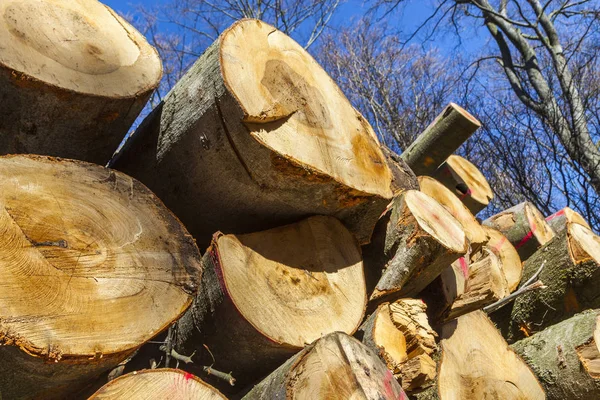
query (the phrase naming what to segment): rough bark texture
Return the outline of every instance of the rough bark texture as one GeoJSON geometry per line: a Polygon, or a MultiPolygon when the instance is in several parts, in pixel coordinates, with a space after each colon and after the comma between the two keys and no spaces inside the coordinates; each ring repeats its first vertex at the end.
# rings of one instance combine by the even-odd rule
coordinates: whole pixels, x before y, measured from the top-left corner
{"type": "Polygon", "coordinates": [[[509,342],[519,340],[537,331],[568,318],[585,309],[600,307],[600,297],[597,290],[600,285],[600,269],[598,263],[589,255],[579,250],[579,245],[568,228],[541,248],[524,263],[523,281],[527,281],[540,267],[543,262],[546,264],[539,277],[547,288],[524,293],[516,299],[509,316],[504,313],[504,318],[494,317],[495,321],[509,342]]]}
{"type": "Polygon", "coordinates": [[[579,399],[600,399],[600,367],[600,354],[595,340],[599,338],[598,325],[598,310],[588,310],[569,319],[547,328],[535,334],[512,345],[512,349],[531,367],[546,391],[548,400],[579,399]]]}
{"type": "Polygon", "coordinates": [[[402,154],[401,156],[417,175],[432,175],[438,167],[464,143],[481,125],[479,121],[460,106],[451,102],[402,154]]]}
{"type": "Polygon", "coordinates": [[[7,23],[9,35],[0,53],[0,154],[29,153],[64,157],[106,164],[160,81],[162,70],[157,53],[133,27],[114,12],[95,1],[71,2],[44,1],[40,2],[26,2],[7,0],[0,7],[0,13],[7,23]],[[129,51],[127,46],[134,46],[141,51],[134,62],[122,54],[129,51]],[[113,90],[105,90],[112,75],[118,75],[119,86],[113,90]],[[61,79],[57,69],[70,69],[70,77],[61,79]],[[11,55],[14,48],[24,55],[19,57],[11,55]],[[138,66],[150,62],[151,68],[143,69],[138,66]],[[27,54],[37,54],[36,58],[29,60],[27,54]],[[55,42],[65,37],[58,47],[55,42]]]}
{"type": "MultiPolygon", "coordinates": [[[[372,243],[363,249],[367,290],[372,293],[370,299],[376,303],[391,297],[409,297],[417,294],[436,278],[443,270],[468,251],[468,242],[458,221],[439,204],[428,196],[414,191],[406,191],[396,198],[386,214],[377,224],[372,243]],[[414,192],[422,196],[415,203],[426,198],[431,205],[435,204],[435,211],[423,203],[419,204],[425,212],[431,212],[430,219],[421,226],[417,218],[407,203],[407,197],[412,197],[414,192]],[[445,224],[451,226],[455,236],[451,240],[459,245],[448,247],[425,229],[430,229],[434,231],[445,224]]],[[[441,237],[448,235],[448,231],[441,231],[441,237]]]]}
{"type": "Polygon", "coordinates": [[[566,207],[547,217],[546,221],[553,231],[557,234],[564,230],[569,223],[577,223],[591,229],[587,222],[580,214],[568,207],[566,207]]]}
{"type": "Polygon", "coordinates": [[[386,146],[382,144],[381,148],[392,174],[392,189],[395,196],[406,190],[419,190],[419,183],[417,177],[411,169],[401,157],[386,146]]]}
{"type": "Polygon", "coordinates": [[[487,181],[482,173],[471,163],[467,160],[457,155],[451,155],[444,163],[439,166],[432,176],[454,193],[474,215],[485,208],[489,203],[493,197],[493,193],[487,181]]]}
{"type": "Polygon", "coordinates": [[[528,202],[524,202],[501,212],[483,221],[483,224],[499,231],[503,234],[516,249],[522,261],[526,261],[533,253],[552,238],[554,234],[550,227],[535,206],[528,202]]]}
{"type": "Polygon", "coordinates": [[[38,398],[67,398],[107,370],[115,366],[143,344],[176,320],[190,305],[200,279],[201,269],[199,252],[192,238],[181,224],[147,188],[126,175],[89,163],[38,156],[0,156],[0,273],[3,279],[0,294],[0,395],[5,399],[38,398]]]}
{"type": "Polygon", "coordinates": [[[208,245],[211,235],[217,230],[227,233],[246,233],[281,225],[315,214],[336,216],[355,234],[361,243],[368,243],[374,226],[392,197],[391,173],[376,137],[368,123],[349,103],[336,85],[301,47],[271,26],[255,20],[243,20],[230,27],[197,61],[166,97],[163,103],[148,117],[124,146],[112,165],[143,181],[180,217],[202,246],[208,245]],[[234,76],[225,81],[224,69],[244,64],[232,54],[222,54],[222,47],[237,40],[261,44],[237,53],[237,57],[246,57],[249,53],[275,55],[263,65],[248,64],[248,70],[262,71],[262,76],[248,77],[237,85],[249,85],[237,94],[230,86],[234,76]],[[285,136],[287,150],[273,150],[268,146],[279,141],[285,136]],[[268,44],[272,39],[279,42],[284,51],[268,44]],[[317,168],[310,159],[317,157],[322,165],[317,168]],[[263,109],[247,111],[248,103],[255,108],[262,105],[263,109]],[[246,97],[246,103],[241,106],[239,96],[246,97]]]}
{"type": "Polygon", "coordinates": [[[251,390],[243,399],[248,400],[292,400],[326,399],[335,400],[357,399],[406,400],[406,395],[392,374],[373,351],[356,340],[342,333],[337,332],[328,335],[307,346],[299,353],[286,362],[251,390]]]}

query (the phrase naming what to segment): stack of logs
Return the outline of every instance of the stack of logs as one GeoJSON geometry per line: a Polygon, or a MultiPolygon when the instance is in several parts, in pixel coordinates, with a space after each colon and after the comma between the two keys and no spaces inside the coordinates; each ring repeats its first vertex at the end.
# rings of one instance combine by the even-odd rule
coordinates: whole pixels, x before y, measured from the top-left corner
{"type": "Polygon", "coordinates": [[[303,48],[274,27],[257,20],[241,20],[225,30],[104,166],[160,81],[162,68],[156,52],[133,27],[98,1],[10,0],[1,2],[0,96],[3,100],[0,128],[0,236],[0,398],[184,399],[543,399],[600,399],[600,241],[581,216],[568,207],[545,219],[532,204],[524,202],[482,221],[474,217],[492,200],[492,190],[478,168],[454,152],[480,127],[478,120],[452,102],[400,157],[381,145],[368,122],[350,104],[335,83],[303,48]]]}

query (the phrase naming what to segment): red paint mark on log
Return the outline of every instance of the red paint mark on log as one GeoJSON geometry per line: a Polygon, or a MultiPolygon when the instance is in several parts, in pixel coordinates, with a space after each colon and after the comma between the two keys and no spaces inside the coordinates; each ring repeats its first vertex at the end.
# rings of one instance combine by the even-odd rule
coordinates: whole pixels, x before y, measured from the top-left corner
{"type": "Polygon", "coordinates": [[[505,236],[502,236],[502,237],[498,244],[492,248],[497,252],[501,251],[500,250],[503,246],[507,239],[505,236]]]}
{"type": "Polygon", "coordinates": [[[551,215],[546,218],[546,221],[551,221],[551,220],[560,216],[564,214],[565,213],[564,209],[561,210],[551,215]]]}
{"type": "Polygon", "coordinates": [[[537,228],[537,226],[533,222],[531,231],[521,239],[521,241],[515,245],[515,248],[518,249],[524,245],[528,240],[530,240],[537,228]]]}
{"type": "Polygon", "coordinates": [[[468,279],[469,274],[469,270],[467,262],[465,258],[464,257],[460,257],[459,260],[461,271],[465,279],[468,279]]]}
{"type": "Polygon", "coordinates": [[[472,194],[472,190],[469,188],[466,192],[459,197],[460,200],[462,200],[467,196],[471,195],[472,194]]]}
{"type": "Polygon", "coordinates": [[[188,372],[184,375],[184,379],[187,381],[193,377],[194,376],[190,373],[188,372]]]}

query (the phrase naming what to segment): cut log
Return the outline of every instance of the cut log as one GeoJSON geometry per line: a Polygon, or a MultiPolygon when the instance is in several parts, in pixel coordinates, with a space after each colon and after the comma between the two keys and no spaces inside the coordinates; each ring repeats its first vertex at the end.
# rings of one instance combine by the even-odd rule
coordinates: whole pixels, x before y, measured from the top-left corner
{"type": "Polygon", "coordinates": [[[569,224],[568,228],[564,230],[540,249],[524,263],[523,280],[529,279],[540,267],[545,262],[544,267],[539,278],[547,288],[525,293],[515,300],[510,317],[508,321],[495,320],[500,327],[507,330],[506,337],[511,341],[518,340],[535,332],[572,316],[576,313],[589,308],[600,308],[600,297],[597,292],[600,285],[600,237],[584,226],[577,224],[569,224]]]}
{"type": "Polygon", "coordinates": [[[50,0],[27,1],[19,0],[3,0],[0,4],[0,44],[0,104],[0,154],[19,153],[33,153],[79,159],[104,164],[108,161],[159,83],[162,75],[162,66],[156,51],[138,31],[112,10],[95,0],[62,1],[50,0]]]}
{"type": "Polygon", "coordinates": [[[463,227],[465,234],[471,245],[471,252],[476,252],[489,240],[483,228],[466,206],[460,201],[456,195],[438,181],[430,177],[424,176],[418,176],[420,190],[437,201],[453,215],[463,227]]]}
{"type": "MultiPolygon", "coordinates": [[[[488,237],[486,248],[494,253],[499,258],[505,278],[506,278],[508,290],[512,292],[516,290],[521,280],[523,268],[521,260],[517,251],[504,235],[497,230],[486,226],[483,226],[485,232],[488,237]]],[[[481,257],[483,253],[479,252],[472,255],[472,260],[475,261],[481,257]]]]}
{"type": "Polygon", "coordinates": [[[399,195],[401,192],[412,189],[415,190],[419,190],[419,182],[414,173],[402,158],[397,154],[384,145],[382,145],[381,148],[392,174],[392,190],[395,196],[399,195]]]}
{"type": "Polygon", "coordinates": [[[211,235],[218,230],[227,233],[247,233],[282,225],[313,214],[333,215],[342,221],[362,243],[368,243],[374,226],[392,198],[391,172],[374,133],[367,121],[353,108],[336,84],[303,48],[283,33],[263,22],[247,19],[235,23],[204,53],[166,97],[162,106],[148,117],[124,147],[113,165],[146,183],[179,216],[201,245],[208,245],[211,235]]]}
{"type": "Polygon", "coordinates": [[[154,400],[173,399],[190,400],[194,399],[201,400],[227,400],[220,392],[197,377],[191,374],[181,370],[165,368],[136,371],[120,377],[109,382],[92,395],[88,400],[154,400]]]}
{"type": "Polygon", "coordinates": [[[526,400],[545,399],[544,391],[535,376],[525,363],[513,352],[483,311],[475,311],[445,324],[442,329],[440,346],[442,354],[438,374],[438,391],[440,400],[522,399],[526,400]]]}
{"type": "Polygon", "coordinates": [[[546,391],[548,399],[600,399],[600,316],[597,310],[588,310],[556,325],[551,326],[532,336],[515,343],[512,347],[529,365],[537,376],[546,391]]]}
{"type": "MultiPolygon", "coordinates": [[[[295,224],[252,234],[240,235],[215,234],[212,244],[203,257],[204,272],[200,291],[191,308],[179,322],[177,328],[178,336],[176,350],[181,354],[190,354],[196,350],[197,365],[211,365],[214,361],[202,345],[207,345],[215,359],[214,367],[221,371],[232,372],[241,387],[267,374],[304,346],[325,334],[336,331],[353,334],[359,326],[364,315],[366,303],[366,291],[360,249],[350,232],[334,217],[314,216],[295,224]]],[[[221,381],[213,384],[225,391],[221,381]]]]}
{"type": "Polygon", "coordinates": [[[424,389],[433,383],[436,375],[436,365],[431,357],[437,349],[435,341],[437,335],[431,328],[428,322],[426,312],[426,305],[421,300],[409,299],[401,299],[391,303],[383,303],[367,318],[360,331],[363,335],[362,342],[375,351],[407,392],[424,389]]]}
{"type": "Polygon", "coordinates": [[[276,370],[250,391],[243,399],[248,400],[296,399],[303,400],[323,399],[334,400],[360,399],[407,400],[406,395],[392,374],[374,352],[355,339],[339,332],[334,332],[311,344],[276,370]]]}
{"type": "Polygon", "coordinates": [[[192,238],[181,224],[147,188],[128,176],[93,164],[38,156],[0,156],[0,274],[2,278],[0,294],[0,394],[6,399],[39,397],[48,398],[66,398],[94,378],[123,360],[144,343],[176,320],[192,302],[201,274],[200,254],[192,238]]]}
{"type": "Polygon", "coordinates": [[[396,197],[388,211],[378,223],[372,243],[364,248],[365,272],[367,279],[367,289],[371,294],[369,298],[375,302],[381,302],[387,299],[414,296],[435,279],[443,270],[467,252],[469,245],[461,225],[447,210],[436,201],[422,192],[409,190],[396,197]]]}
{"type": "Polygon", "coordinates": [[[436,171],[432,176],[453,192],[465,205],[474,215],[486,207],[493,198],[493,193],[486,179],[479,169],[467,160],[457,155],[451,155],[436,171]]]}
{"type": "Polygon", "coordinates": [[[503,234],[516,249],[522,261],[526,261],[529,257],[543,245],[549,241],[554,237],[554,233],[541,214],[535,206],[528,202],[524,202],[501,212],[483,221],[483,225],[496,229],[503,234]]]}
{"type": "Polygon", "coordinates": [[[568,207],[566,207],[547,217],[546,221],[553,231],[557,234],[566,228],[567,224],[572,223],[577,223],[591,229],[587,222],[580,214],[568,207]]]}
{"type": "Polygon", "coordinates": [[[477,119],[461,107],[454,103],[450,103],[422,133],[417,138],[401,156],[417,175],[432,175],[438,167],[460,147],[481,125],[477,119]]]}

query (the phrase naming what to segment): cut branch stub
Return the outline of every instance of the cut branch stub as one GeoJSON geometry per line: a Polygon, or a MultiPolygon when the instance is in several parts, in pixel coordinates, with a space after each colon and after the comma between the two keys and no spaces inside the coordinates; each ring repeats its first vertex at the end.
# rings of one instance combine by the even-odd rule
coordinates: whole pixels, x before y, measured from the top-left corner
{"type": "Polygon", "coordinates": [[[179,318],[192,302],[201,274],[200,254],[192,238],[181,224],[148,189],[128,176],[93,164],[38,156],[0,156],[0,273],[2,278],[0,297],[0,392],[5,399],[27,397],[66,398],[84,384],[122,361],[145,342],[179,318]]]}
{"type": "Polygon", "coordinates": [[[471,245],[471,252],[476,252],[489,240],[483,228],[470,211],[459,199],[455,194],[435,179],[425,176],[418,176],[420,190],[431,197],[436,200],[454,216],[463,227],[465,234],[471,245]]]}
{"type": "Polygon", "coordinates": [[[401,299],[391,303],[384,303],[379,306],[376,311],[367,318],[361,329],[363,335],[362,342],[376,352],[385,364],[390,369],[406,391],[421,390],[433,384],[436,374],[436,365],[431,356],[438,348],[435,342],[436,334],[429,325],[426,314],[426,306],[421,300],[409,299],[401,299]]]}
{"type": "Polygon", "coordinates": [[[461,107],[454,103],[450,103],[422,133],[417,138],[401,156],[417,175],[432,175],[438,167],[460,147],[481,125],[477,119],[461,107]]]}
{"type": "Polygon", "coordinates": [[[162,106],[150,115],[124,146],[114,165],[138,178],[156,192],[182,220],[202,245],[208,244],[213,233],[218,230],[228,233],[246,233],[282,225],[313,214],[333,215],[342,221],[362,243],[368,243],[374,226],[393,195],[391,185],[392,175],[371,126],[352,106],[334,82],[306,51],[290,38],[270,25],[257,20],[242,20],[232,25],[197,61],[166,97],[162,106]]]}
{"type": "MultiPolygon", "coordinates": [[[[516,290],[521,280],[523,270],[523,266],[517,250],[515,248],[505,236],[497,230],[486,226],[483,226],[485,232],[488,238],[485,248],[495,254],[499,259],[501,267],[507,282],[508,291],[512,292],[516,290]]],[[[471,258],[474,261],[478,260],[484,253],[479,252],[473,254],[471,258]]]]}
{"type": "Polygon", "coordinates": [[[475,311],[445,324],[442,329],[440,346],[442,354],[438,374],[438,390],[440,399],[478,400],[487,398],[498,399],[515,399],[540,400],[545,399],[544,391],[535,376],[525,363],[511,350],[496,328],[483,311],[475,311]]]}
{"type": "Polygon", "coordinates": [[[523,264],[523,281],[529,279],[539,268],[542,263],[546,262],[545,266],[541,272],[539,278],[547,288],[525,293],[515,300],[509,320],[496,320],[497,324],[504,329],[508,328],[506,335],[508,339],[513,341],[568,318],[576,313],[589,308],[600,308],[600,298],[597,294],[600,286],[600,237],[584,226],[577,224],[569,224],[567,228],[540,249],[523,264]]]}
{"type": "Polygon", "coordinates": [[[217,390],[190,373],[181,370],[165,368],[136,371],[112,380],[101,388],[88,399],[91,400],[157,400],[170,399],[227,400],[224,396],[217,390]]]}
{"type": "Polygon", "coordinates": [[[295,399],[302,400],[322,399],[335,400],[360,399],[403,400],[409,400],[392,374],[378,357],[375,352],[355,339],[341,332],[335,332],[321,338],[308,346],[277,369],[250,391],[242,400],[250,400],[295,399]]]}
{"type": "Polygon", "coordinates": [[[522,261],[526,261],[535,251],[554,237],[554,233],[541,214],[535,206],[528,202],[524,202],[501,212],[483,221],[483,225],[496,229],[503,234],[516,249],[522,261]]]}
{"type": "MultiPolygon", "coordinates": [[[[363,319],[366,302],[366,293],[360,249],[350,232],[334,217],[314,216],[295,224],[256,233],[236,236],[216,234],[203,259],[205,269],[201,289],[191,308],[178,323],[177,351],[183,355],[197,351],[198,364],[210,365],[213,359],[202,346],[207,345],[215,360],[214,367],[219,370],[233,373],[240,387],[269,372],[286,359],[309,343],[325,334],[335,331],[354,333],[363,319]]],[[[225,389],[221,383],[214,382],[215,386],[225,389]]]]}
{"type": "Polygon", "coordinates": [[[156,51],[137,30],[112,10],[95,0],[64,1],[46,0],[33,1],[3,0],[0,4],[0,73],[0,98],[2,102],[0,113],[0,154],[33,153],[79,159],[106,164],[159,83],[162,75],[162,66],[156,51]]]}
{"type": "Polygon", "coordinates": [[[557,234],[564,230],[568,224],[573,223],[577,223],[591,229],[587,222],[580,214],[568,207],[566,207],[547,217],[546,221],[553,231],[557,234]]]}
{"type": "Polygon", "coordinates": [[[371,300],[378,302],[393,296],[397,298],[415,295],[435,279],[443,270],[468,251],[469,243],[459,222],[442,206],[432,198],[418,191],[409,190],[396,197],[390,209],[378,224],[372,243],[364,249],[365,269],[368,284],[367,288],[371,293],[371,300]]]}
{"type": "Polygon", "coordinates": [[[467,160],[457,155],[451,155],[436,171],[432,176],[453,192],[465,205],[474,215],[486,207],[493,198],[493,193],[489,184],[484,176],[478,168],[467,160]]]}
{"type": "Polygon", "coordinates": [[[600,316],[598,310],[588,310],[558,324],[551,326],[536,334],[512,345],[513,350],[524,359],[536,374],[546,391],[548,399],[600,399],[600,316]]]}

